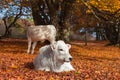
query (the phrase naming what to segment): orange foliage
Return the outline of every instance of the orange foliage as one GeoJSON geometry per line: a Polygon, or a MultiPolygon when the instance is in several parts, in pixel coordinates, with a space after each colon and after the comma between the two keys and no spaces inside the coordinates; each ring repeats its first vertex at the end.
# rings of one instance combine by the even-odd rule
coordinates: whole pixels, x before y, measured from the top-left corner
{"type": "Polygon", "coordinates": [[[116,10],[120,9],[120,0],[89,0],[91,1],[87,3],[89,3],[99,8],[99,9],[111,12],[115,12],[116,10]]]}
{"type": "Polygon", "coordinates": [[[26,53],[27,47],[27,42],[26,40],[12,39],[3,39],[5,40],[0,40],[0,80],[106,80],[104,79],[111,80],[119,80],[120,78],[120,49],[116,47],[106,47],[103,45],[107,43],[106,42],[102,42],[88,43],[88,46],[84,46],[84,43],[80,42],[71,42],[72,46],[71,50],[70,48],[70,53],[72,54],[73,58],[72,64],[76,70],[75,71],[58,73],[49,72],[39,71],[35,71],[33,66],[32,62],[34,58],[37,54],[38,50],[40,46],[38,44],[37,47],[35,50],[35,54],[28,54],[26,53]]]}
{"type": "MultiPolygon", "coordinates": [[[[89,6],[91,4],[98,8],[98,9],[111,12],[112,13],[118,10],[119,8],[120,10],[120,0],[89,0],[86,2],[89,6]]],[[[81,4],[82,3],[81,0],[77,0],[77,3],[81,4]]],[[[84,1],[86,0],[82,0],[84,1]]]]}

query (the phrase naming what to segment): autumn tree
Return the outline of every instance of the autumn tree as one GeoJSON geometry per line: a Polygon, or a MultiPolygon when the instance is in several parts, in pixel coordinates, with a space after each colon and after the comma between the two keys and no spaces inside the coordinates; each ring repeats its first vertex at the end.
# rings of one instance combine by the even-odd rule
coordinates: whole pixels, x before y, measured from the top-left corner
{"type": "Polygon", "coordinates": [[[120,33],[119,26],[120,28],[120,8],[119,4],[120,6],[120,1],[118,0],[112,0],[108,1],[102,0],[104,1],[100,1],[99,0],[98,5],[104,6],[102,8],[98,8],[101,6],[96,7],[98,6],[92,4],[92,1],[90,4],[92,8],[95,12],[96,14],[99,18],[101,20],[100,23],[104,25],[104,28],[107,39],[110,41],[110,44],[114,44],[114,45],[118,43],[120,43],[119,39],[120,39],[119,35],[120,33]],[[111,3],[113,4],[110,4],[111,3]]]}
{"type": "Polygon", "coordinates": [[[29,9],[28,8],[21,5],[21,1],[17,0],[3,0],[1,1],[0,2],[0,10],[3,15],[2,19],[4,23],[6,29],[4,34],[3,37],[8,37],[10,34],[10,28],[13,27],[14,27],[14,25],[19,18],[24,15],[25,17],[26,15],[26,13],[28,17],[28,13],[27,14],[28,11],[29,9]]]}
{"type": "Polygon", "coordinates": [[[96,25],[98,21],[90,11],[88,7],[80,0],[77,0],[73,5],[73,9],[74,7],[73,12],[72,20],[71,20],[73,25],[75,26],[71,28],[73,29],[72,30],[75,32],[78,32],[82,34],[85,34],[84,41],[85,41],[85,45],[87,45],[88,40],[87,39],[87,34],[89,34],[91,29],[96,26],[96,25]],[[81,33],[80,30],[82,29],[85,29],[83,30],[82,31],[81,33]]]}
{"type": "Polygon", "coordinates": [[[108,0],[110,1],[106,0],[77,0],[80,4],[81,2],[91,11],[88,13],[92,13],[94,16],[98,21],[99,26],[94,28],[100,29],[102,28],[101,32],[102,31],[101,33],[100,31],[100,34],[104,34],[104,38],[108,40],[109,40],[110,44],[114,44],[114,45],[118,43],[120,44],[120,29],[119,31],[120,23],[120,8],[119,4],[120,6],[120,1],[118,0],[108,0]]]}

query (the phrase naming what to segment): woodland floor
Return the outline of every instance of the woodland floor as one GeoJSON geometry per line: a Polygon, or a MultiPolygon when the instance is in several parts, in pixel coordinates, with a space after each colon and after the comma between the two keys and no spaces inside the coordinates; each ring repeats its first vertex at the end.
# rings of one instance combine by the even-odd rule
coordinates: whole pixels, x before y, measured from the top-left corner
{"type": "Polygon", "coordinates": [[[113,46],[105,47],[107,46],[103,46],[107,43],[103,41],[99,42],[92,42],[88,43],[88,46],[84,46],[83,42],[76,41],[72,42],[71,41],[72,47],[70,50],[70,52],[73,57],[73,61],[71,62],[73,66],[75,69],[75,71],[58,73],[50,72],[39,71],[35,71],[32,62],[33,60],[38,53],[38,50],[40,46],[41,48],[40,44],[38,44],[35,50],[35,54],[28,54],[26,53],[27,47],[27,42],[26,40],[16,39],[1,39],[0,42],[0,80],[120,80],[120,48],[118,48],[113,46]]]}

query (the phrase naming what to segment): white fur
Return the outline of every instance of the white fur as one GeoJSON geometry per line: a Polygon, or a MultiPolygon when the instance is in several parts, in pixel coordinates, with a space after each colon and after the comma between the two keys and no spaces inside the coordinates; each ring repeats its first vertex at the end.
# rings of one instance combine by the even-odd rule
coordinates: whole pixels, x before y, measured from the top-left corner
{"type": "Polygon", "coordinates": [[[71,46],[69,45],[71,44],[65,44],[64,41],[58,41],[53,45],[47,45],[40,48],[38,56],[37,55],[33,62],[34,66],[36,70],[42,70],[49,71],[58,72],[69,71],[74,70],[74,69],[71,64],[70,62],[71,60],[69,59],[73,57],[69,54],[69,50],[71,46]]]}
{"type": "Polygon", "coordinates": [[[75,70],[71,64],[70,62],[64,62],[63,66],[62,64],[60,70],[63,71],[68,71],[75,70]]]}
{"type": "Polygon", "coordinates": [[[32,45],[32,49],[31,54],[35,53],[34,52],[35,46],[37,45],[37,41],[45,42],[43,41],[47,40],[51,42],[49,43],[54,43],[56,35],[56,30],[54,26],[52,25],[42,25],[38,26],[31,26],[27,28],[27,32],[28,44],[28,48],[27,53],[31,52],[30,51],[31,45],[32,45]],[[32,43],[33,41],[33,46],[32,43]]]}

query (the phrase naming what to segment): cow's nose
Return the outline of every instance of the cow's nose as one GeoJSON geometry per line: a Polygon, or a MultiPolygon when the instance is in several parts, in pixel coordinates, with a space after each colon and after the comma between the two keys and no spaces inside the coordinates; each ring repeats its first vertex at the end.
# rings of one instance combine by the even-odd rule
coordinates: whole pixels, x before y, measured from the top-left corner
{"type": "Polygon", "coordinates": [[[72,58],[69,58],[70,61],[72,61],[72,58]]]}

